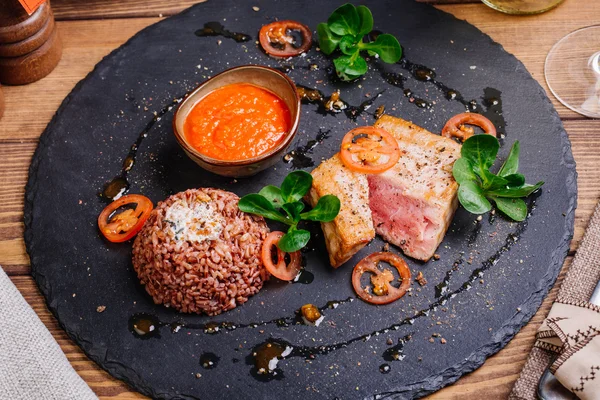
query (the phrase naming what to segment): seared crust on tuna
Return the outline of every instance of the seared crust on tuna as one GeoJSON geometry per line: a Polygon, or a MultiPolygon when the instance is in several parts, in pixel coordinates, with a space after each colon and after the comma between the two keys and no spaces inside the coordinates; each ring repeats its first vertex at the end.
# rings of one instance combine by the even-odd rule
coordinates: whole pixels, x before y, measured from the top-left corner
{"type": "Polygon", "coordinates": [[[372,240],[376,236],[369,206],[367,177],[363,174],[353,172],[347,168],[337,154],[323,162],[312,172],[313,178],[313,183],[307,199],[312,206],[316,204],[319,198],[327,194],[334,194],[341,200],[341,208],[339,214],[333,221],[321,224],[325,238],[331,265],[336,268],[345,262],[372,240]]]}

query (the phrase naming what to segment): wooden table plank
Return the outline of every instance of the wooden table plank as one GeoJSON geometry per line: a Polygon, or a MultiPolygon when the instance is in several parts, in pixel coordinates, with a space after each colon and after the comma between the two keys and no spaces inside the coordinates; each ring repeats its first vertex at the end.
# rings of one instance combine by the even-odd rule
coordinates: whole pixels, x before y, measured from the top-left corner
{"type": "MultiPolygon", "coordinates": [[[[88,0],[84,2],[80,0],[52,0],[52,9],[57,20],[85,20],[94,19],[117,18],[156,17],[169,16],[177,13],[197,3],[203,2],[201,0],[181,0],[175,1],[153,0],[137,0],[117,1],[95,0],[88,0]]],[[[248,12],[254,12],[252,9],[253,4],[248,3],[248,12]]]]}
{"type": "Polygon", "coordinates": [[[547,92],[555,107],[563,119],[581,118],[581,116],[568,109],[558,102],[550,92],[546,83],[544,73],[544,65],[546,56],[554,44],[567,34],[582,27],[600,23],[600,2],[587,2],[583,0],[569,0],[558,7],[548,12],[534,16],[517,16],[504,14],[478,4],[448,5],[439,5],[438,8],[452,14],[458,18],[463,19],[477,27],[487,34],[523,62],[528,70],[547,92]]]}
{"type": "MultiPolygon", "coordinates": [[[[60,20],[70,20],[93,19],[116,18],[148,17],[167,16],[173,15],[197,3],[202,2],[202,0],[181,0],[177,1],[149,0],[110,1],[102,0],[90,0],[83,2],[80,0],[52,0],[52,6],[56,18],[60,20]]],[[[479,3],[481,0],[415,0],[423,3],[442,4],[479,3]]],[[[251,9],[255,4],[247,1],[248,13],[255,12],[251,9]]]]}
{"type": "Polygon", "coordinates": [[[2,86],[5,95],[6,105],[5,114],[0,123],[0,141],[11,140],[19,140],[36,141],[54,114],[58,107],[79,80],[83,79],[101,59],[140,30],[160,20],[159,18],[140,18],[136,19],[58,22],[58,28],[63,39],[63,56],[57,67],[50,75],[39,81],[25,86],[2,86]],[[33,111],[36,118],[31,117],[33,111]]]}

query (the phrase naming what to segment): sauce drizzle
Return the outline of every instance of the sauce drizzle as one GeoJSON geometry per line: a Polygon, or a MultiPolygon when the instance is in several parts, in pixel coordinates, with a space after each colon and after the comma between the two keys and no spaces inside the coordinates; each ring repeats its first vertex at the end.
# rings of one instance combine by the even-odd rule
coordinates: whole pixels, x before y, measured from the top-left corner
{"type": "MultiPolygon", "coordinates": [[[[130,332],[137,338],[146,339],[153,337],[160,337],[160,329],[168,325],[172,333],[176,333],[184,328],[188,330],[198,330],[205,334],[213,335],[228,331],[233,331],[243,329],[254,329],[260,326],[275,325],[279,327],[288,327],[294,324],[298,325],[303,324],[300,314],[296,313],[292,316],[280,317],[265,321],[242,324],[236,324],[229,322],[215,322],[199,323],[193,324],[180,321],[166,322],[161,321],[157,316],[147,313],[136,313],[129,318],[128,324],[130,332]]],[[[339,305],[353,302],[354,298],[350,297],[343,300],[328,301],[324,306],[317,308],[323,315],[325,310],[332,309],[336,309],[339,305]]],[[[311,280],[312,274],[307,271],[304,272],[311,275],[300,279],[311,280]]]]}
{"type": "Polygon", "coordinates": [[[130,185],[127,178],[129,173],[132,169],[134,167],[138,151],[142,143],[156,123],[160,121],[164,116],[183,100],[184,96],[176,98],[170,103],[162,108],[159,112],[155,113],[153,118],[148,122],[145,128],[141,131],[133,145],[131,146],[127,155],[122,162],[122,166],[121,173],[105,184],[103,190],[99,194],[100,197],[111,201],[117,199],[125,194],[129,191],[130,185]]]}
{"type": "Polygon", "coordinates": [[[204,24],[204,27],[195,31],[195,35],[199,37],[220,36],[232,39],[239,43],[244,42],[251,40],[251,36],[243,33],[238,33],[230,31],[224,28],[222,24],[216,21],[212,21],[204,24]]]}
{"type": "Polygon", "coordinates": [[[293,150],[289,152],[282,158],[285,163],[292,163],[293,167],[299,169],[312,167],[316,163],[306,154],[312,154],[313,150],[322,143],[326,139],[330,137],[331,130],[326,130],[320,129],[315,139],[310,140],[304,145],[299,145],[293,150]]]}
{"type": "Polygon", "coordinates": [[[251,375],[261,381],[266,381],[283,378],[283,371],[278,366],[279,362],[286,359],[298,357],[310,360],[322,355],[326,355],[330,353],[347,347],[357,342],[365,342],[375,337],[397,330],[406,325],[412,325],[417,318],[425,317],[461,293],[470,289],[473,283],[481,277],[484,272],[496,264],[502,255],[509,251],[528,226],[528,219],[535,208],[535,199],[532,199],[529,205],[529,214],[526,220],[518,224],[516,230],[508,235],[505,240],[504,245],[489,258],[481,263],[480,267],[474,270],[466,281],[456,290],[443,294],[427,308],[415,312],[413,316],[406,317],[399,322],[384,328],[341,342],[318,346],[295,346],[285,340],[272,338],[256,345],[246,359],[246,363],[252,366],[251,375]],[[270,359],[275,359],[274,368],[265,369],[258,373],[259,367],[264,365],[263,350],[269,345],[283,351],[277,353],[270,359]]]}
{"type": "Polygon", "coordinates": [[[335,115],[343,112],[351,121],[356,121],[360,115],[366,112],[385,91],[385,90],[380,92],[356,106],[351,105],[341,98],[339,90],[335,91],[327,98],[322,91],[304,86],[296,83],[298,94],[303,104],[318,104],[317,113],[324,115],[335,115]]]}

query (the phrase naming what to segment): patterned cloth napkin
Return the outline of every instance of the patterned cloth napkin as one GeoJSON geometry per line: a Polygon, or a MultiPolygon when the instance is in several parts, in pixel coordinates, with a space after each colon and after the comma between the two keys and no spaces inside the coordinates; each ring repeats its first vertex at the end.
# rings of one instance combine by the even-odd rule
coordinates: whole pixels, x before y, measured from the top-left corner
{"type": "Polygon", "coordinates": [[[0,266],[0,400],[97,400],[96,396],[71,366],[58,344],[9,278],[0,266]]]}
{"type": "Polygon", "coordinates": [[[568,389],[580,398],[585,400],[600,399],[600,307],[590,303],[589,300],[600,278],[600,203],[599,203],[589,224],[584,237],[547,318],[538,331],[533,349],[509,397],[512,400],[536,400],[539,379],[549,365],[556,378],[568,389]]]}

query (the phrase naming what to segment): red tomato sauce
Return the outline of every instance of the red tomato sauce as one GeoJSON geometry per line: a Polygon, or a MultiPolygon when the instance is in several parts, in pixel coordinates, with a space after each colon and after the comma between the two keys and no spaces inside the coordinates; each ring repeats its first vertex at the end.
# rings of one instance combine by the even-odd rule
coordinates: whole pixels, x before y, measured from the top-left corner
{"type": "Polygon", "coordinates": [[[249,159],[264,154],[278,145],[289,131],[291,123],[291,113],[284,100],[266,89],[249,84],[230,84],[215,90],[207,95],[194,106],[188,115],[184,123],[184,134],[188,143],[201,153],[211,158],[228,161],[249,159]]]}

